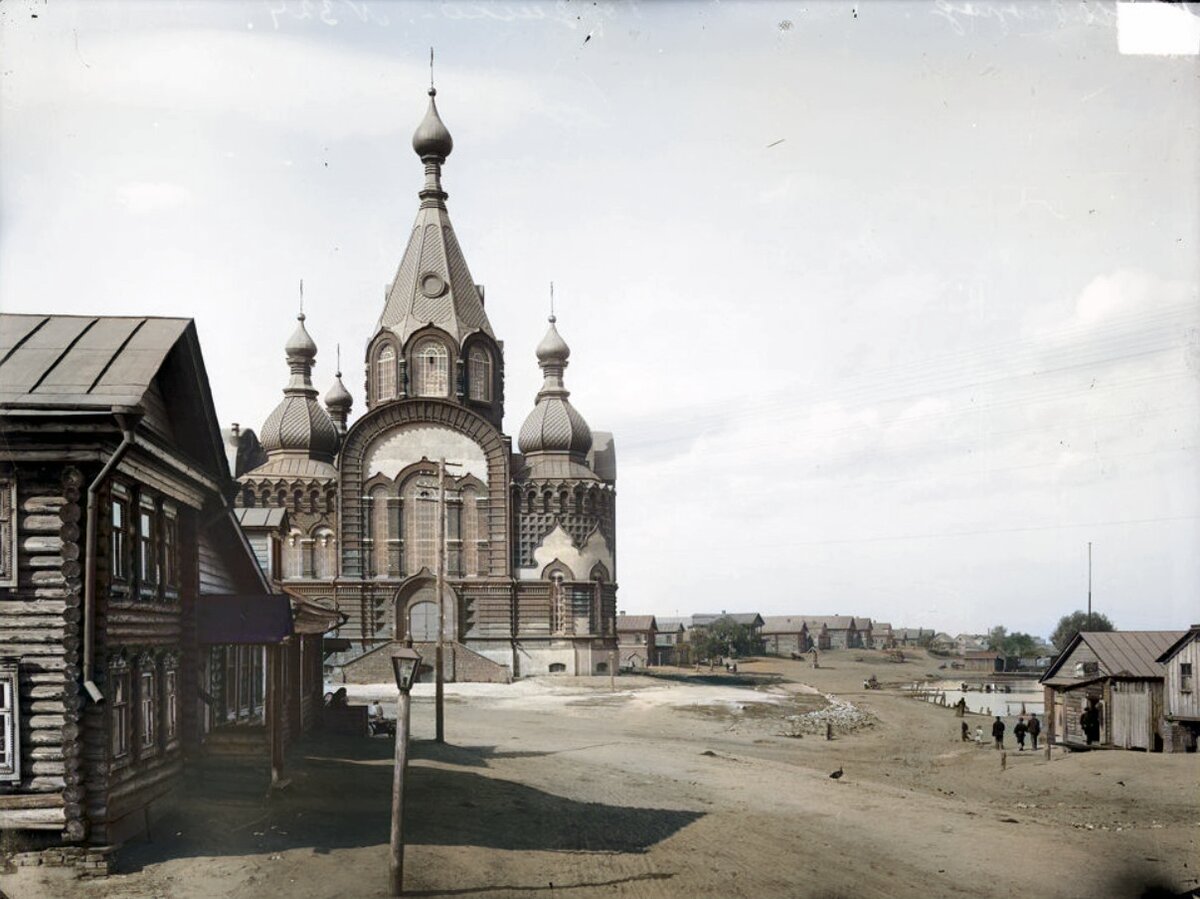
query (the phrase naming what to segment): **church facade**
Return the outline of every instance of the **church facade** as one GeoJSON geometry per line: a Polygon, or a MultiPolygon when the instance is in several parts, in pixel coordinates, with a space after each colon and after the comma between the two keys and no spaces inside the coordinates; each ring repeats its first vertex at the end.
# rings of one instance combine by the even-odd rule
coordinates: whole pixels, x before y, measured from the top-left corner
{"type": "Polygon", "coordinates": [[[339,372],[321,404],[311,378],[317,348],[303,317],[285,347],[289,376],[281,401],[256,435],[251,431],[227,433],[240,487],[239,507],[287,509],[288,533],[273,534],[263,562],[289,590],[346,614],[329,660],[347,681],[388,680],[390,646],[411,639],[420,648],[436,641],[439,616],[448,648],[446,679],[497,680],[539,674],[596,674],[608,672],[616,646],[615,451],[611,434],[592,431],[571,402],[563,380],[570,352],[552,317],[535,354],[545,380],[520,430],[516,450],[504,429],[504,353],[485,312],[483,287],[474,282],[448,216],[440,174],[453,145],[431,91],[428,109],[412,140],[425,172],[415,224],[365,352],[365,413],[351,421],[353,402],[339,372]],[[445,574],[441,617],[437,600],[438,542],[445,574]]]}

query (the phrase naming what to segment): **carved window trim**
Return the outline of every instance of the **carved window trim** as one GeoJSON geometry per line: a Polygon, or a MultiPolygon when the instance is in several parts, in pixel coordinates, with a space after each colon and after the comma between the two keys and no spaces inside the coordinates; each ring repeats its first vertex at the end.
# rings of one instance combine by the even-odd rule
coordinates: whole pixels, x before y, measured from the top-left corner
{"type": "Polygon", "coordinates": [[[115,768],[127,764],[132,758],[132,732],[133,728],[132,711],[132,674],[127,661],[123,656],[116,656],[109,660],[108,671],[110,682],[109,710],[110,714],[110,725],[109,744],[111,767],[115,768]]]}
{"type": "Polygon", "coordinates": [[[179,701],[179,680],[178,659],[174,653],[168,653],[163,656],[161,667],[161,731],[163,744],[166,749],[171,749],[178,745],[180,740],[179,701]]]}
{"type": "Polygon", "coordinates": [[[158,747],[159,725],[159,713],[158,696],[159,686],[157,666],[153,657],[147,653],[139,658],[137,668],[137,744],[139,757],[145,758],[156,753],[158,747]]]}
{"type": "Polygon", "coordinates": [[[19,677],[18,668],[15,662],[0,663],[0,783],[19,783],[21,778],[20,763],[21,759],[19,677]]]}
{"type": "Polygon", "coordinates": [[[17,490],[16,475],[0,476],[0,586],[17,586],[17,490]]]}

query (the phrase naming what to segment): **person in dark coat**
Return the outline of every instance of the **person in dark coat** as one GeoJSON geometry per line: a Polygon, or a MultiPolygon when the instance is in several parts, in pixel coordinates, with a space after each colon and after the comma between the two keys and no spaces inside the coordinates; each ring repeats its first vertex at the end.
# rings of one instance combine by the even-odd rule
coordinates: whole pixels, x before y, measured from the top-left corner
{"type": "Polygon", "coordinates": [[[992,734],[996,749],[1003,749],[1003,739],[1006,728],[1001,716],[997,715],[992,726],[992,734]]]}
{"type": "Polygon", "coordinates": [[[1025,745],[1025,739],[1027,731],[1027,726],[1022,716],[1018,721],[1014,728],[1014,735],[1018,743],[1019,751],[1024,751],[1025,745]]]}
{"type": "Polygon", "coordinates": [[[1085,736],[1085,741],[1089,746],[1092,741],[1092,718],[1094,713],[1089,705],[1083,709],[1079,717],[1079,725],[1085,736]]]}
{"type": "Polygon", "coordinates": [[[964,742],[969,742],[969,725],[965,720],[961,722],[961,740],[964,742]]]}
{"type": "Polygon", "coordinates": [[[1039,720],[1035,714],[1031,714],[1027,727],[1027,732],[1031,740],[1032,750],[1037,751],[1038,747],[1038,743],[1041,727],[1039,720]]]}

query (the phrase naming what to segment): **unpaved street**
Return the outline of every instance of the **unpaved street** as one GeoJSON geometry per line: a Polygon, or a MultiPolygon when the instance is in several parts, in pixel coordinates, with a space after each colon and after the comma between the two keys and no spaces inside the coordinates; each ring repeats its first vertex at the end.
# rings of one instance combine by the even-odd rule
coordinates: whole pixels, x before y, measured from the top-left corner
{"type": "MultiPolygon", "coordinates": [[[[818,671],[796,662],[766,661],[742,665],[742,673],[783,680],[758,687],[622,676],[613,694],[606,679],[529,681],[514,685],[450,688],[445,748],[431,743],[432,704],[421,695],[413,706],[416,737],[407,806],[406,886],[414,895],[714,897],[1136,896],[1151,882],[1179,891],[1198,885],[1200,814],[1195,798],[1200,756],[1118,752],[1043,755],[1010,751],[1005,772],[995,751],[960,742],[953,711],[911,700],[891,690],[862,692],[862,678],[873,671],[885,684],[909,682],[937,669],[924,660],[892,665],[873,652],[827,653],[818,671]],[[823,708],[830,693],[874,715],[871,725],[849,733],[787,737],[788,717],[823,708]]],[[[120,855],[123,874],[69,889],[83,897],[381,896],[386,894],[391,741],[327,738],[308,742],[289,760],[293,786],[271,800],[216,801],[199,795],[155,831],[154,841],[131,846],[120,855]]],[[[36,868],[2,884],[9,895],[61,895],[62,883],[38,885],[36,868]]]]}

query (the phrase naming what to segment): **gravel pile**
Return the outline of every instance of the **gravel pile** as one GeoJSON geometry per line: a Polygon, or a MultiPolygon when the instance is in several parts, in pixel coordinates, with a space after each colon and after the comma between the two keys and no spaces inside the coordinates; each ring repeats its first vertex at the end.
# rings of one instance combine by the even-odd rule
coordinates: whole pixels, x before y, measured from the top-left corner
{"type": "Polygon", "coordinates": [[[822,709],[806,713],[786,717],[786,728],[783,735],[794,737],[808,735],[825,734],[827,725],[832,725],[832,731],[836,734],[852,733],[875,724],[877,720],[875,716],[831,694],[824,694],[829,706],[822,709]]]}

